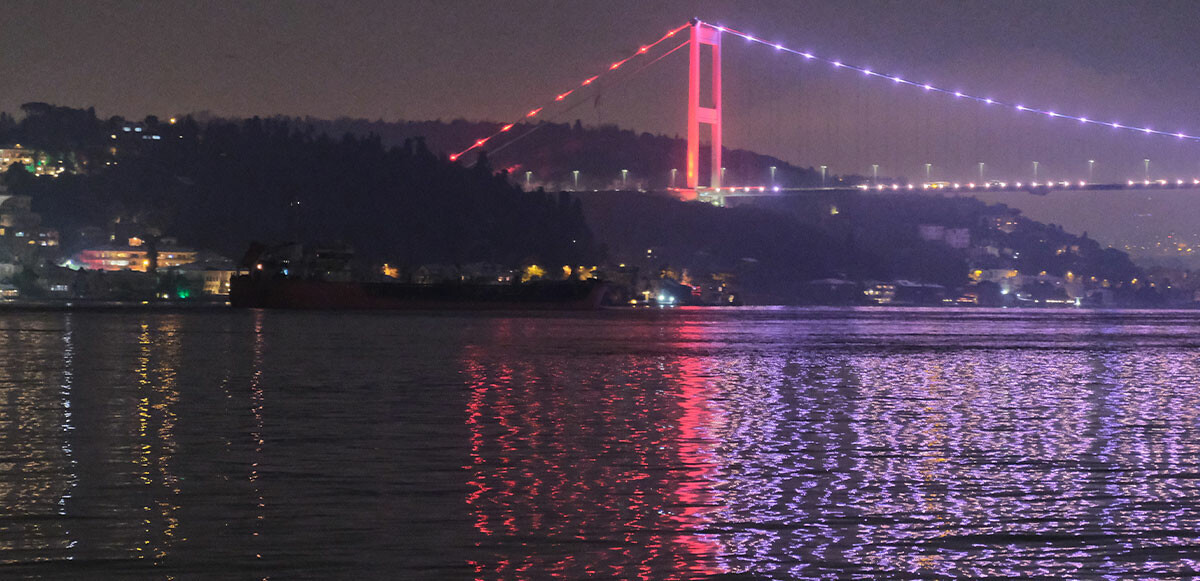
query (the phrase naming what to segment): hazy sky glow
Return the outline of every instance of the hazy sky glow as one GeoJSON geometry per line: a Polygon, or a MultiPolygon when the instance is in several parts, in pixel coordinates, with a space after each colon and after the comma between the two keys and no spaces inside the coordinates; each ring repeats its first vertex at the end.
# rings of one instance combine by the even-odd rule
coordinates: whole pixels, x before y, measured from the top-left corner
{"type": "MultiPolygon", "coordinates": [[[[1195,103],[1200,95],[1200,5],[1192,1],[1127,2],[775,1],[738,2],[630,1],[590,2],[511,1],[187,2],[16,2],[7,2],[0,26],[0,109],[11,111],[31,99],[98,109],[101,115],[171,114],[205,110],[228,115],[278,114],[395,119],[513,119],[693,16],[733,26],[775,42],[923,82],[1069,114],[1167,130],[1200,133],[1195,103]]],[[[1088,159],[1096,159],[1096,181],[1140,177],[1144,158],[1152,158],[1152,173],[1166,177],[1200,176],[1200,145],[994,110],[816,64],[735,38],[726,38],[726,145],[755,149],[806,165],[828,164],[834,171],[866,173],[877,162],[881,174],[923,179],[923,163],[934,163],[934,178],[970,180],[983,160],[988,178],[1031,179],[1031,161],[1039,160],[1042,177],[1085,178],[1088,159]]],[[[684,133],[685,54],[681,51],[615,86],[599,83],[564,113],[547,112],[551,120],[609,123],[651,132],[684,133]]]]}

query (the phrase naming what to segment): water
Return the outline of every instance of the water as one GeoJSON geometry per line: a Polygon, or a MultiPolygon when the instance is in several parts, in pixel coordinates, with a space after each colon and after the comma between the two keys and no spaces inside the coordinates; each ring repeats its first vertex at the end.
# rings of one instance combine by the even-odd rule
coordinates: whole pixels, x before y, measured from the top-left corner
{"type": "Polygon", "coordinates": [[[336,314],[268,312],[0,312],[0,576],[99,578],[691,579],[725,575],[737,579],[1019,577],[1123,579],[1185,577],[1200,566],[1200,312],[1148,312],[738,309],[545,314],[336,314]]]}

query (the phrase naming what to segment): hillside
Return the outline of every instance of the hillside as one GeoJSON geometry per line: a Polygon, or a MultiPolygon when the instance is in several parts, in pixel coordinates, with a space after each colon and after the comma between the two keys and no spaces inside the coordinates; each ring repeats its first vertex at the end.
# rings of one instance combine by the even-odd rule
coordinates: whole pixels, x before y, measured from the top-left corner
{"type": "MultiPolygon", "coordinates": [[[[679,280],[734,280],[748,300],[759,303],[821,302],[807,293],[813,280],[843,280],[859,285],[901,280],[940,286],[948,294],[997,282],[1046,286],[1059,295],[1072,284],[1076,293],[1144,286],[1143,275],[1124,254],[1057,227],[1027,219],[1012,209],[975,200],[892,192],[797,193],[725,209],[632,191],[566,194],[524,190],[523,176],[493,170],[490,154],[471,165],[451,162],[435,149],[486,127],[464,123],[384,123],[287,119],[98,119],[93,112],[31,103],[20,120],[0,115],[0,144],[20,142],[50,166],[65,168],[61,176],[33,175],[20,165],[8,169],[3,179],[13,193],[29,195],[34,210],[61,232],[65,252],[72,252],[96,241],[143,233],[177,238],[183,244],[236,257],[252,241],[346,242],[366,259],[410,269],[429,264],[495,263],[512,267],[532,261],[547,265],[607,264],[636,266],[643,280],[664,274],[679,280]]],[[[654,152],[682,146],[677,140],[611,129],[547,124],[520,143],[549,175],[561,175],[569,160],[577,160],[582,171],[599,173],[627,163],[631,174],[670,174],[654,152]],[[558,148],[537,146],[538,141],[566,143],[558,148]]],[[[779,180],[809,180],[811,172],[751,152],[730,152],[731,166],[763,171],[777,163],[779,180]]],[[[496,154],[501,159],[518,151],[510,148],[496,154]]]]}
{"type": "Polygon", "coordinates": [[[12,192],[32,196],[32,208],[63,233],[63,244],[70,249],[84,243],[78,235],[91,227],[109,234],[149,234],[177,237],[182,243],[238,257],[251,240],[349,243],[368,259],[405,264],[491,262],[513,264],[529,259],[555,264],[593,262],[597,256],[578,204],[565,196],[524,192],[492,172],[486,161],[468,169],[433,153],[417,138],[391,147],[375,137],[346,135],[335,138],[277,120],[211,120],[201,124],[187,117],[173,123],[152,117],[136,122],[115,118],[99,121],[92,112],[37,105],[28,108],[21,122],[0,123],[0,142],[19,142],[55,163],[65,159],[72,170],[58,177],[34,176],[15,165],[4,174],[12,192]]]}
{"type": "MultiPolygon", "coordinates": [[[[580,171],[579,190],[620,188],[621,169],[628,170],[628,189],[662,189],[670,184],[672,168],[679,170],[676,184],[682,186],[686,143],[681,138],[635,132],[608,125],[586,128],[577,121],[572,124],[561,123],[519,124],[487,148],[493,167],[509,170],[523,184],[524,172],[531,171],[531,186],[549,189],[574,189],[574,170],[580,171]]],[[[346,119],[333,120],[281,118],[291,124],[331,135],[377,135],[384,144],[397,145],[408,139],[422,136],[432,151],[450,154],[500,129],[500,123],[453,121],[393,122],[346,119]]],[[[820,184],[820,173],[812,168],[797,167],[773,157],[736,149],[725,149],[723,158],[727,183],[748,184],[767,184],[771,166],[776,167],[776,183],[783,186],[811,186],[820,184]]],[[[700,174],[705,177],[709,172],[707,147],[702,149],[700,174]]],[[[471,153],[461,161],[470,165],[475,159],[471,153]]]]}

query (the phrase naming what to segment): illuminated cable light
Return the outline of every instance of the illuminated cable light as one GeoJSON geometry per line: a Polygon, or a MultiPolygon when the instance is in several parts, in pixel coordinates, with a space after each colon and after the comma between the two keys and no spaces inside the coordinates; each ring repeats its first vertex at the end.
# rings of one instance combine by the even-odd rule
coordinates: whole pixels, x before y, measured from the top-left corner
{"type": "Polygon", "coordinates": [[[774,46],[777,51],[783,49],[783,46],[780,44],[775,44],[774,46]]]}
{"type": "MultiPolygon", "coordinates": [[[[951,91],[926,84],[920,84],[905,80],[897,76],[880,73],[864,68],[844,63],[839,60],[821,59],[837,68],[845,68],[861,72],[868,76],[873,76],[892,79],[895,83],[904,83],[930,91],[952,94],[957,98],[965,98],[990,105],[996,104],[1010,105],[989,97],[985,98],[967,94],[960,91],[951,91]]],[[[1200,135],[1174,134],[1147,128],[1127,127],[1116,124],[1097,122],[1088,118],[1071,116],[1036,108],[1021,107],[1017,110],[1044,114],[1049,118],[1059,117],[1097,125],[1109,125],[1118,129],[1126,129],[1139,130],[1144,133],[1168,136],[1173,135],[1179,138],[1200,141],[1200,135]]],[[[742,36],[748,40],[766,44],[768,43],[748,34],[726,27],[717,27],[720,31],[742,36]]],[[[808,59],[818,58],[810,52],[798,52],[780,44],[772,44],[775,46],[808,59]]]]}
{"type": "Polygon", "coordinates": [[[1019,111],[1025,111],[1027,110],[1024,106],[1020,105],[1017,105],[1016,108],[1019,111]]]}
{"type": "MultiPolygon", "coordinates": [[[[671,30],[654,42],[641,47],[631,56],[611,64],[608,71],[615,70],[636,56],[646,53],[677,33],[691,26],[688,22],[671,30]]],[[[456,161],[470,151],[482,145],[492,138],[511,129],[514,124],[510,124],[503,127],[494,134],[476,142],[472,146],[449,156],[450,161],[456,161]]],[[[525,114],[525,118],[531,118],[537,116],[546,106],[542,106],[531,110],[525,114]]],[[[561,102],[576,91],[572,89],[555,97],[554,102],[561,102]]],[[[588,86],[602,75],[595,75],[583,81],[580,86],[588,86]]],[[[670,52],[672,52],[685,45],[681,44],[670,52]]]]}

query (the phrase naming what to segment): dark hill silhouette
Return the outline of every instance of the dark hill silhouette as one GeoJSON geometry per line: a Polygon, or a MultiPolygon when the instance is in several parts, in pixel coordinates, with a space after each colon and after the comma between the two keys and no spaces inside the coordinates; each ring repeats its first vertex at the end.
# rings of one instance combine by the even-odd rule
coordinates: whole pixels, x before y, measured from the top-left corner
{"type": "MultiPolygon", "coordinates": [[[[587,127],[577,121],[573,124],[559,123],[519,124],[487,146],[494,168],[511,170],[517,183],[523,183],[525,170],[533,172],[532,184],[550,189],[570,189],[574,187],[573,170],[580,171],[580,189],[609,189],[619,187],[622,168],[629,171],[629,188],[660,189],[669,186],[672,168],[678,170],[676,185],[682,186],[686,143],[679,138],[621,129],[614,125],[587,127]]],[[[377,135],[385,145],[398,145],[408,138],[423,137],[431,151],[447,154],[458,152],[478,139],[498,131],[503,125],[489,122],[448,121],[394,122],[351,119],[279,118],[289,123],[332,135],[377,135]]],[[[777,158],[739,149],[725,149],[726,183],[748,185],[768,184],[771,165],[776,167],[776,183],[785,187],[820,185],[820,174],[812,168],[794,166],[777,158]]],[[[707,147],[702,149],[700,175],[709,176],[707,147]]],[[[474,152],[459,160],[466,166],[474,162],[474,152]]]]}
{"type": "MultiPolygon", "coordinates": [[[[25,107],[23,120],[0,115],[0,143],[23,141],[50,158],[71,159],[76,174],[35,177],[17,166],[3,176],[14,193],[29,195],[46,222],[62,229],[67,247],[79,243],[72,234],[90,226],[113,232],[131,227],[177,237],[185,244],[238,256],[250,241],[347,242],[368,258],[404,266],[485,261],[513,266],[531,260],[550,265],[634,262],[646,273],[686,269],[695,277],[731,271],[758,302],[791,302],[808,281],[832,277],[861,281],[907,279],[956,287],[966,283],[969,268],[996,268],[1124,282],[1140,275],[1125,254],[1056,227],[1021,218],[1019,227],[1009,233],[995,228],[996,217],[1017,218],[1017,211],[971,199],[888,192],[806,193],[759,201],[752,207],[720,208],[634,192],[561,194],[521,190],[522,177],[494,171],[490,154],[471,165],[451,162],[413,134],[424,132],[441,145],[486,134],[487,124],[296,120],[289,118],[226,120],[97,119],[92,111],[37,104],[25,107]],[[972,248],[965,249],[917,235],[921,225],[969,229],[972,248]]],[[[668,180],[671,155],[651,154],[683,147],[679,140],[618,130],[547,124],[518,143],[544,172],[566,179],[572,163],[582,172],[613,173],[607,184],[581,182],[582,189],[606,187],[617,181],[619,168],[668,180]]],[[[777,163],[779,180],[811,178],[810,172],[751,152],[730,152],[728,167],[760,172],[777,163]]],[[[500,160],[520,152],[516,145],[493,154],[500,160]]]]}

